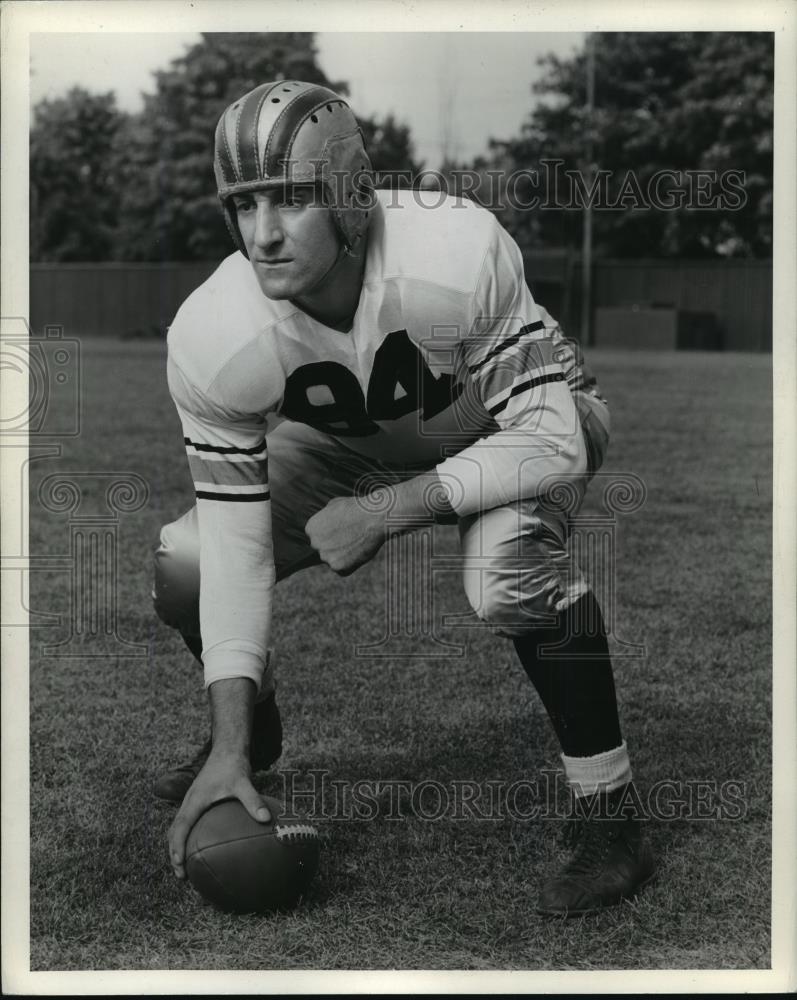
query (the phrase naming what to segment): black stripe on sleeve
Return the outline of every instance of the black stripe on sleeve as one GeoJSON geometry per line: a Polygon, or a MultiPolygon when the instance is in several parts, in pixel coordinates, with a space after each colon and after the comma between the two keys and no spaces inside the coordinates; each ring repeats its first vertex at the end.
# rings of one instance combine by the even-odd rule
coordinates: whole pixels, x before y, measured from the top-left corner
{"type": "Polygon", "coordinates": [[[233,493],[222,493],[200,490],[196,490],[196,498],[218,501],[243,502],[249,502],[266,501],[270,500],[270,492],[237,494],[233,493]]]}
{"type": "Polygon", "coordinates": [[[251,448],[240,448],[232,446],[216,446],[194,442],[187,437],[183,437],[185,445],[193,447],[197,452],[206,452],[218,454],[243,455],[253,455],[262,452],[266,447],[266,443],[265,439],[258,445],[251,448]]]}
{"type": "Polygon", "coordinates": [[[479,370],[486,363],[498,354],[516,344],[525,335],[545,328],[542,320],[523,327],[516,333],[488,352],[482,360],[469,367],[469,372],[472,374],[479,370]]]}
{"type": "Polygon", "coordinates": [[[490,415],[495,416],[506,408],[510,399],[528,389],[536,387],[543,384],[557,382],[566,380],[564,374],[560,372],[536,378],[532,378],[514,387],[508,396],[502,401],[489,409],[490,415]]]}

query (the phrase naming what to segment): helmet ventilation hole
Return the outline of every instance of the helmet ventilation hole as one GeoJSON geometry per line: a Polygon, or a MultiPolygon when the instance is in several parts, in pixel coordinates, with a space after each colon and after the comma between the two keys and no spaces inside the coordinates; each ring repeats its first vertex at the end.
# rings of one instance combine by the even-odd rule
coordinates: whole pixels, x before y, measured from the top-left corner
{"type": "Polygon", "coordinates": [[[280,99],[278,98],[272,98],[271,101],[273,103],[280,103],[280,99]]]}
{"type": "Polygon", "coordinates": [[[312,115],[311,116],[311,121],[314,123],[318,123],[318,117],[314,114],[312,115]]]}
{"type": "Polygon", "coordinates": [[[332,113],[333,109],[333,108],[331,104],[326,105],[328,113],[329,112],[332,113]]]}

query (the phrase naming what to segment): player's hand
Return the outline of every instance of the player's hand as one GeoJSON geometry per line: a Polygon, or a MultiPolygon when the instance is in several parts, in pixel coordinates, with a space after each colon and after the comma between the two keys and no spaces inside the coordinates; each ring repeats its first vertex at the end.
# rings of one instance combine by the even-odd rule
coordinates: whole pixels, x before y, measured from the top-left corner
{"type": "Polygon", "coordinates": [[[334,498],[320,511],[311,517],[304,528],[313,548],[317,551],[322,561],[342,577],[348,575],[372,559],[384,543],[386,536],[384,513],[366,510],[355,497],[334,498]]]}
{"type": "Polygon", "coordinates": [[[185,845],[189,833],[201,814],[217,801],[230,798],[238,798],[253,818],[262,822],[268,822],[271,816],[263,800],[252,785],[249,764],[239,757],[219,752],[214,749],[189,790],[170,828],[168,836],[170,861],[175,875],[181,879],[185,879],[185,845]]]}

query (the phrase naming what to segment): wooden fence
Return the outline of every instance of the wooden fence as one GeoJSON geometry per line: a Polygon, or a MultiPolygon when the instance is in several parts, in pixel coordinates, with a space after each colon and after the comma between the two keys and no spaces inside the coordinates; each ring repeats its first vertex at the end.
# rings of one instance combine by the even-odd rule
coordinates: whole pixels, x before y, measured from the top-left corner
{"type": "MultiPolygon", "coordinates": [[[[49,325],[63,327],[67,336],[133,337],[163,335],[183,299],[213,271],[216,262],[199,263],[133,264],[32,264],[30,278],[30,313],[33,330],[39,332],[49,325]]],[[[595,262],[593,278],[593,307],[660,306],[713,314],[722,333],[724,349],[738,351],[769,351],[772,343],[772,264],[762,260],[602,260],[595,262]]],[[[561,321],[570,334],[578,336],[580,329],[580,262],[571,255],[554,252],[526,256],[526,276],[536,297],[561,321]]]]}
{"type": "Polygon", "coordinates": [[[39,332],[48,325],[61,326],[68,336],[106,337],[163,336],[182,301],[213,272],[217,262],[198,263],[108,264],[81,263],[69,264],[32,264],[30,270],[30,319],[33,330],[39,332]]]}
{"type": "MultiPolygon", "coordinates": [[[[722,335],[723,349],[734,351],[770,351],[772,347],[772,263],[768,260],[629,260],[606,259],[595,261],[593,275],[593,310],[602,307],[668,307],[691,312],[707,312],[713,315],[722,335]]],[[[580,332],[581,298],[581,271],[579,258],[528,255],[526,259],[526,277],[535,295],[577,337],[580,332]]]]}

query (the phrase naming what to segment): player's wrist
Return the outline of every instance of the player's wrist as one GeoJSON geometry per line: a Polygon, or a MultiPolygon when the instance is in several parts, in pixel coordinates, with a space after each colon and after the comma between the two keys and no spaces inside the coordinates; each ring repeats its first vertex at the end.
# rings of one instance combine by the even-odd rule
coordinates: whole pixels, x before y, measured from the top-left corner
{"type": "Polygon", "coordinates": [[[243,761],[248,765],[254,703],[256,689],[254,684],[246,678],[230,678],[213,683],[208,690],[211,709],[212,751],[214,761],[222,762],[228,765],[243,761]]]}
{"type": "Polygon", "coordinates": [[[220,765],[228,769],[232,768],[245,771],[248,775],[250,771],[249,752],[249,740],[239,741],[232,743],[225,739],[217,740],[214,736],[208,761],[216,765],[220,765]]]}
{"type": "Polygon", "coordinates": [[[386,513],[385,496],[381,490],[375,490],[370,493],[353,501],[356,506],[356,519],[357,529],[383,542],[387,540],[388,534],[388,529],[386,521],[386,513]]]}
{"type": "Polygon", "coordinates": [[[451,503],[448,489],[435,472],[424,473],[397,485],[395,489],[395,503],[391,511],[391,518],[406,525],[406,531],[422,523],[450,521],[455,514],[451,503]]]}

